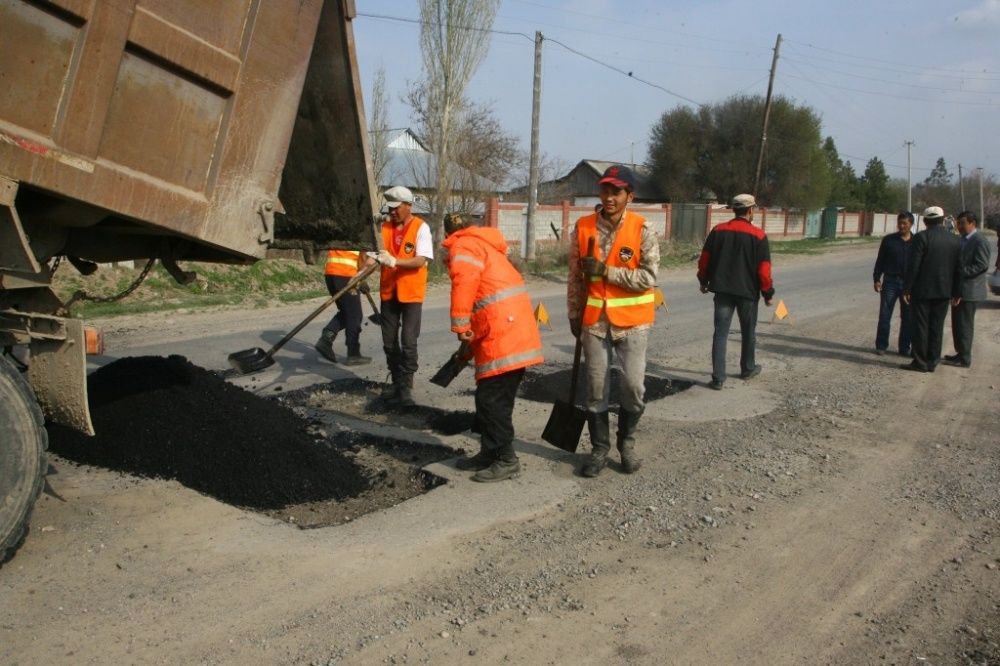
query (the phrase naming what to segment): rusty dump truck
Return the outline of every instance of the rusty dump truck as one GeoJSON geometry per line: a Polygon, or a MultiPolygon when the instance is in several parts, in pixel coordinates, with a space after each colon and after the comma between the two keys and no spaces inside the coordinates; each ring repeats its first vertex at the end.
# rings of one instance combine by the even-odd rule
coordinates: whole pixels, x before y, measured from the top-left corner
{"type": "Polygon", "coordinates": [[[356,11],[351,0],[0,0],[0,499],[0,564],[10,556],[22,539],[46,469],[46,419],[93,434],[87,399],[85,353],[94,336],[50,288],[55,269],[91,273],[100,263],[157,259],[178,281],[193,279],[177,262],[253,263],[273,245],[308,249],[371,245],[375,206],[367,137],[351,23],[356,11]]]}

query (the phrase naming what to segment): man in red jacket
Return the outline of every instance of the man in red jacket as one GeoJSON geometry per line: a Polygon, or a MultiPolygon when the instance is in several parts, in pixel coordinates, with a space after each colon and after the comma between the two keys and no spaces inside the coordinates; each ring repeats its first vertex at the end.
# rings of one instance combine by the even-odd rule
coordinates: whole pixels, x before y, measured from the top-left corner
{"type": "Polygon", "coordinates": [[[520,471],[520,464],[513,447],[514,430],[512,418],[515,397],[526,367],[543,362],[542,345],[530,298],[521,275],[506,257],[507,245],[501,233],[496,228],[469,226],[458,216],[445,215],[444,223],[447,236],[443,244],[448,253],[447,264],[452,283],[451,298],[451,329],[462,342],[468,343],[475,363],[476,390],[475,395],[476,419],[481,435],[481,451],[474,456],[458,460],[456,468],[475,472],[473,480],[483,482],[501,481],[516,476],[520,471]]]}
{"type": "Polygon", "coordinates": [[[735,215],[734,219],[713,228],[708,235],[699,260],[697,276],[702,293],[714,292],[714,332],[712,348],[712,379],[709,387],[715,390],[722,390],[726,377],[726,357],[727,339],[734,311],[738,316],[741,333],[740,379],[750,379],[761,373],[761,367],[755,362],[755,333],[759,300],[762,295],[766,306],[772,306],[775,291],[771,274],[771,265],[768,239],[763,230],[752,225],[756,203],[751,194],[741,194],[732,198],[729,205],[735,215]]]}

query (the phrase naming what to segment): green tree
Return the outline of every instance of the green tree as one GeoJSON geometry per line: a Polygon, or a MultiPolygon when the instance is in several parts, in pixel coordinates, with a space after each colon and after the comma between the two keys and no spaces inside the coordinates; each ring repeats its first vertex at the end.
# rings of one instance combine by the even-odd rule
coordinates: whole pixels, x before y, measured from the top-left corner
{"type": "MultiPolygon", "coordinates": [[[[658,187],[676,201],[714,198],[724,202],[733,195],[752,191],[761,136],[765,102],[764,97],[737,95],[717,104],[700,106],[696,111],[682,106],[664,113],[651,130],[649,157],[646,165],[658,187]]],[[[812,209],[820,207],[826,202],[831,186],[829,162],[821,144],[820,117],[809,108],[797,106],[779,95],[772,102],[758,200],[767,205],[812,209]]]]}
{"type": "Polygon", "coordinates": [[[939,157],[934,167],[927,178],[914,187],[914,206],[918,211],[930,206],[942,206],[948,214],[957,212],[960,205],[960,194],[952,183],[953,175],[947,168],[943,157],[939,157]]]}
{"type": "Polygon", "coordinates": [[[864,173],[861,179],[861,186],[863,194],[863,206],[866,211],[886,211],[894,208],[895,197],[889,186],[890,180],[883,163],[877,157],[873,157],[868,162],[864,173]]]}
{"type": "Polygon", "coordinates": [[[860,209],[862,205],[862,198],[859,194],[860,184],[858,179],[850,162],[844,162],[840,157],[834,141],[832,137],[827,137],[823,145],[823,150],[827,157],[828,164],[830,169],[831,185],[830,193],[827,199],[826,204],[849,209],[860,209]]]}

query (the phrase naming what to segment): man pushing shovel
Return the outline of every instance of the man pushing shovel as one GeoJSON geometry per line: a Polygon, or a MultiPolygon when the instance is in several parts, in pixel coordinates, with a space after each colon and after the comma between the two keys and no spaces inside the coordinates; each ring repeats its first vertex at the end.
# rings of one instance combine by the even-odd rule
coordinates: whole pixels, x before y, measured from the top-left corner
{"type": "Polygon", "coordinates": [[[567,293],[568,316],[574,337],[582,339],[587,381],[587,418],[592,450],[582,469],[583,476],[596,477],[606,465],[610,446],[609,405],[611,357],[615,353],[621,372],[621,390],[616,441],[621,457],[622,471],[630,474],[638,470],[641,463],[634,450],[634,434],[644,410],[644,386],[648,335],[655,319],[655,291],[659,262],[659,248],[655,231],[643,217],[626,210],[634,198],[635,182],[633,174],[628,167],[617,165],[608,168],[599,181],[601,204],[600,211],[579,219],[570,237],[569,270],[567,293]],[[594,256],[582,256],[581,248],[586,248],[596,238],[594,256]]]}

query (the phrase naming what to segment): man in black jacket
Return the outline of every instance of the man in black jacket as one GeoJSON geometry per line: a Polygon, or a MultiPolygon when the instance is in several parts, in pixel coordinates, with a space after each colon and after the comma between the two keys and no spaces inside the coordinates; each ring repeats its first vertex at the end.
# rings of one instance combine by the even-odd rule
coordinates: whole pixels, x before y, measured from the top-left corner
{"type": "Polygon", "coordinates": [[[912,305],[912,362],[899,366],[903,369],[920,372],[933,372],[941,359],[944,322],[947,315],[951,298],[960,298],[961,287],[960,237],[948,232],[943,225],[944,213],[941,207],[933,206],[926,209],[923,216],[926,229],[916,234],[903,289],[903,300],[912,305]]]}
{"type": "Polygon", "coordinates": [[[963,211],[957,215],[957,226],[961,235],[961,269],[962,273],[960,301],[951,305],[951,322],[954,348],[956,353],[944,357],[944,363],[966,368],[971,366],[974,326],[977,303],[987,299],[986,275],[989,268],[991,249],[989,243],[978,231],[978,218],[973,211],[963,211]]]}
{"type": "Polygon", "coordinates": [[[697,275],[702,293],[714,292],[714,332],[712,350],[713,372],[709,387],[715,390],[722,390],[726,377],[726,355],[727,339],[734,311],[738,316],[741,332],[740,379],[750,379],[761,373],[761,367],[755,362],[755,333],[759,300],[762,295],[767,306],[772,306],[775,290],[772,282],[769,243],[764,231],[752,224],[756,202],[751,194],[740,194],[732,199],[729,206],[733,211],[735,218],[712,229],[707,238],[700,256],[697,275]]]}

